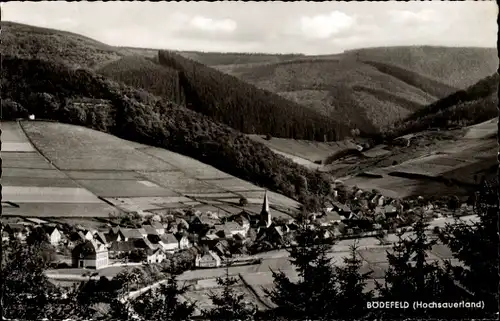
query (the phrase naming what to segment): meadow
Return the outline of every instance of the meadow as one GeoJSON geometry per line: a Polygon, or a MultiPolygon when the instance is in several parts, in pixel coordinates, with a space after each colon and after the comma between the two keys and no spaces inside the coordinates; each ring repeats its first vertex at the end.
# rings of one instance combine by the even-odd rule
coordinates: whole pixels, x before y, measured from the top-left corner
{"type": "MultiPolygon", "coordinates": [[[[262,201],[263,189],[245,181],[229,175],[215,168],[183,155],[166,150],[123,140],[104,133],[82,127],[52,122],[34,121],[35,122],[8,123],[6,134],[13,137],[23,127],[28,135],[23,138],[32,142],[50,161],[50,162],[36,152],[30,153],[14,153],[17,158],[26,162],[26,168],[12,168],[2,180],[4,187],[4,197],[12,201],[22,203],[32,203],[31,209],[39,208],[42,216],[107,216],[110,211],[107,205],[99,197],[114,205],[114,209],[118,208],[128,211],[155,210],[204,206],[204,200],[228,202],[238,204],[243,192],[252,192],[261,191],[258,197],[262,201]],[[58,204],[73,204],[76,208],[66,213],[61,213],[67,206],[57,208],[58,204]],[[85,203],[96,203],[94,207],[84,207],[85,203]],[[89,212],[101,208],[104,213],[89,212]],[[46,213],[51,208],[55,209],[53,214],[46,213]],[[51,162],[59,169],[52,167],[51,162]]],[[[270,193],[269,200],[279,205],[297,206],[298,203],[278,194],[270,193]]],[[[236,206],[230,212],[242,211],[236,206]]],[[[28,209],[30,216],[39,216],[28,209]]],[[[12,152],[8,152],[7,157],[12,156],[12,152]]],[[[216,211],[221,209],[211,206],[216,211]]]]}

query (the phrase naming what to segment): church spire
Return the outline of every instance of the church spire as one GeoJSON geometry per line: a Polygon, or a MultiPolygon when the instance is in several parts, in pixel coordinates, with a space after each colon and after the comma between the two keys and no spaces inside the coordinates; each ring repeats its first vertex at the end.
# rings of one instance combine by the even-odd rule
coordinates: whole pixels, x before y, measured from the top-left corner
{"type": "Polygon", "coordinates": [[[267,189],[265,192],[263,204],[261,212],[261,225],[266,227],[266,228],[270,226],[271,224],[271,216],[269,207],[269,203],[267,193],[267,189]]]}

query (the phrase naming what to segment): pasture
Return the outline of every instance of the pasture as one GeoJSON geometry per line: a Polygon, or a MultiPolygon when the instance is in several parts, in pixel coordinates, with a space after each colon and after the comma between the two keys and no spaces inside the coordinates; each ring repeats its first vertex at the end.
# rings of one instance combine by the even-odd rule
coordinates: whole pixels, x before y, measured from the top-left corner
{"type": "MultiPolygon", "coordinates": [[[[35,121],[18,123],[8,122],[6,126],[2,123],[5,138],[22,143],[31,141],[43,155],[36,152],[2,152],[4,170],[8,171],[1,180],[4,186],[4,199],[23,204],[23,208],[30,204],[26,211],[28,216],[37,216],[33,209],[39,208],[42,216],[65,217],[86,217],[90,216],[105,217],[109,213],[121,210],[128,211],[158,211],[171,209],[203,206],[204,203],[214,202],[231,209],[221,210],[227,214],[242,210],[237,205],[244,194],[251,197],[259,204],[262,200],[264,189],[188,157],[165,150],[123,140],[107,134],[82,127],[52,122],[35,121]],[[220,200],[230,201],[236,205],[222,204],[220,200]],[[68,209],[69,204],[77,204],[73,210],[68,209]],[[91,208],[85,204],[96,203],[91,208]],[[97,209],[102,209],[103,213],[96,213],[97,209]],[[28,136],[23,136],[23,127],[28,136]],[[104,198],[110,205],[98,198],[104,198]]],[[[269,192],[269,200],[273,206],[298,206],[296,202],[276,193],[269,192]]],[[[12,209],[9,213],[20,212],[20,209],[12,209]]],[[[217,211],[222,209],[213,206],[217,211]]]]}
{"type": "Polygon", "coordinates": [[[171,165],[176,169],[180,169],[185,172],[198,179],[211,179],[230,178],[232,176],[219,170],[212,166],[203,163],[199,161],[189,157],[176,153],[170,151],[165,149],[150,147],[138,149],[147,154],[158,158],[171,165]]]}
{"type": "Polygon", "coordinates": [[[277,151],[286,155],[290,155],[304,159],[312,162],[325,160],[331,155],[344,150],[356,148],[355,144],[348,140],[337,142],[316,142],[312,141],[277,138],[272,138],[268,141],[263,135],[248,135],[248,137],[267,146],[271,149],[277,151]]]}
{"type": "Polygon", "coordinates": [[[193,193],[223,193],[226,191],[223,189],[218,187],[214,184],[210,184],[208,183],[189,176],[185,173],[181,171],[164,171],[162,172],[141,172],[142,175],[151,181],[180,193],[186,194],[193,193]]]}
{"type": "Polygon", "coordinates": [[[88,191],[82,188],[64,187],[54,187],[18,186],[3,186],[2,193],[3,200],[7,200],[16,203],[101,203],[101,201],[94,195],[88,191]]]}
{"type": "Polygon", "coordinates": [[[48,122],[27,122],[22,125],[33,142],[47,158],[49,158],[60,170],[169,170],[173,167],[158,159],[135,150],[136,145],[104,133],[82,127],[65,124],[48,122]]]}
{"type": "Polygon", "coordinates": [[[140,180],[139,181],[133,180],[117,180],[95,179],[88,179],[84,180],[78,180],[78,183],[93,193],[101,197],[143,197],[166,196],[175,196],[178,194],[173,191],[148,181],[140,180]]]}

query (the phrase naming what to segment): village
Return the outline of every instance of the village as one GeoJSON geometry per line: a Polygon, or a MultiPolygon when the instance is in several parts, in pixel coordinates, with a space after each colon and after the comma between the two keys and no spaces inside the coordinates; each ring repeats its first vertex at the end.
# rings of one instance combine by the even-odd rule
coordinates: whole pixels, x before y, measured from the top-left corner
{"type": "Polygon", "coordinates": [[[165,216],[155,215],[143,216],[136,214],[127,214],[127,226],[114,225],[107,223],[96,229],[80,226],[50,222],[37,218],[26,218],[15,223],[2,224],[2,243],[14,238],[24,242],[32,229],[41,228],[56,251],[58,259],[53,264],[53,268],[90,269],[98,270],[111,266],[133,264],[152,264],[164,262],[167,258],[180,253],[187,253],[192,259],[188,268],[213,268],[231,264],[253,264],[255,254],[294,246],[294,234],[301,223],[324,230],[325,236],[337,239],[376,236],[383,240],[384,235],[409,226],[420,216],[429,221],[452,215],[470,212],[470,204],[460,204],[459,198],[451,198],[448,203],[426,201],[421,197],[415,200],[398,200],[387,198],[373,191],[367,192],[355,188],[340,196],[336,189],[334,199],[326,202],[322,212],[307,214],[300,223],[291,217],[274,216],[266,191],[259,214],[243,209],[240,213],[220,218],[217,213],[190,210],[184,211],[177,210],[165,216]]]}

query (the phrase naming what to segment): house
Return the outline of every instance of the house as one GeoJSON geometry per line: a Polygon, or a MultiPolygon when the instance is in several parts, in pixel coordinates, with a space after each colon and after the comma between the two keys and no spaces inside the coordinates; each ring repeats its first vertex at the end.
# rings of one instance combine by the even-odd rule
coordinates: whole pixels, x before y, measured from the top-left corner
{"type": "Polygon", "coordinates": [[[191,247],[191,244],[187,236],[185,235],[181,235],[178,240],[179,244],[179,249],[181,250],[186,249],[191,247]]]}
{"type": "Polygon", "coordinates": [[[94,238],[94,231],[88,230],[86,230],[83,234],[85,238],[85,239],[89,240],[93,240],[94,238]]]}
{"type": "Polygon", "coordinates": [[[165,253],[164,252],[161,248],[159,248],[152,250],[148,250],[146,251],[146,255],[147,259],[146,259],[148,263],[160,263],[164,261],[166,257],[165,253]]]}
{"type": "Polygon", "coordinates": [[[210,251],[202,251],[205,252],[201,254],[197,254],[195,261],[195,266],[197,267],[204,268],[215,267],[219,267],[221,264],[221,260],[219,256],[215,253],[214,252],[209,250],[210,251]]]}
{"type": "Polygon", "coordinates": [[[172,234],[168,233],[160,236],[160,239],[159,244],[163,249],[165,251],[172,253],[177,250],[179,249],[179,242],[175,236],[172,234]]]}
{"type": "Polygon", "coordinates": [[[117,241],[122,242],[120,241],[139,240],[145,238],[139,229],[125,228],[120,228],[119,232],[118,233],[117,241]]]}
{"type": "Polygon", "coordinates": [[[198,215],[194,215],[191,219],[190,225],[194,227],[196,229],[202,228],[204,226],[212,227],[220,223],[220,219],[215,219],[207,214],[203,213],[198,215]]]}
{"type": "Polygon", "coordinates": [[[142,228],[145,232],[147,236],[152,235],[159,235],[159,234],[156,228],[155,228],[151,225],[143,225],[142,228]]]}
{"type": "Polygon", "coordinates": [[[212,249],[215,252],[220,256],[222,257],[225,256],[231,256],[230,247],[229,243],[227,240],[223,239],[222,240],[218,240],[214,245],[212,249]]]}
{"type": "Polygon", "coordinates": [[[398,212],[396,206],[392,205],[389,204],[389,205],[384,206],[384,210],[383,208],[386,217],[399,217],[398,212]]]}
{"type": "Polygon", "coordinates": [[[248,228],[246,228],[239,224],[235,222],[228,222],[224,223],[224,230],[229,232],[231,236],[235,236],[233,235],[238,234],[245,236],[247,234],[248,230],[250,227],[250,223],[248,224],[248,228]]]}
{"type": "Polygon", "coordinates": [[[260,228],[257,234],[256,241],[257,242],[259,243],[264,242],[275,245],[284,245],[285,241],[284,237],[287,232],[290,231],[286,228],[288,227],[281,226],[277,226],[273,225],[268,228],[260,228]]]}
{"type": "Polygon", "coordinates": [[[94,233],[94,240],[95,240],[107,246],[109,244],[107,239],[103,232],[102,232],[99,231],[94,233]]]}
{"type": "Polygon", "coordinates": [[[320,217],[315,220],[322,226],[326,226],[335,224],[340,222],[344,219],[335,211],[330,211],[332,212],[326,212],[320,217]]]}
{"type": "Polygon", "coordinates": [[[162,235],[165,234],[165,228],[160,222],[156,221],[155,221],[151,223],[151,225],[156,231],[158,235],[162,235]]]}
{"type": "Polygon", "coordinates": [[[348,217],[351,212],[351,209],[347,206],[337,201],[330,201],[332,202],[328,202],[328,205],[326,209],[327,212],[334,211],[343,216],[348,217]]]}
{"type": "Polygon", "coordinates": [[[93,240],[86,240],[76,245],[72,252],[72,266],[75,268],[83,268],[100,269],[108,266],[109,262],[109,256],[108,249],[102,244],[97,243],[93,240]]]}
{"type": "Polygon", "coordinates": [[[44,225],[43,228],[47,235],[48,239],[51,244],[55,246],[59,244],[61,242],[62,238],[62,234],[56,226],[52,226],[44,225]]]}
{"type": "Polygon", "coordinates": [[[129,254],[136,248],[134,244],[134,241],[123,241],[121,242],[115,241],[110,244],[109,248],[109,252],[110,256],[115,257],[119,256],[121,254],[129,254]]]}

